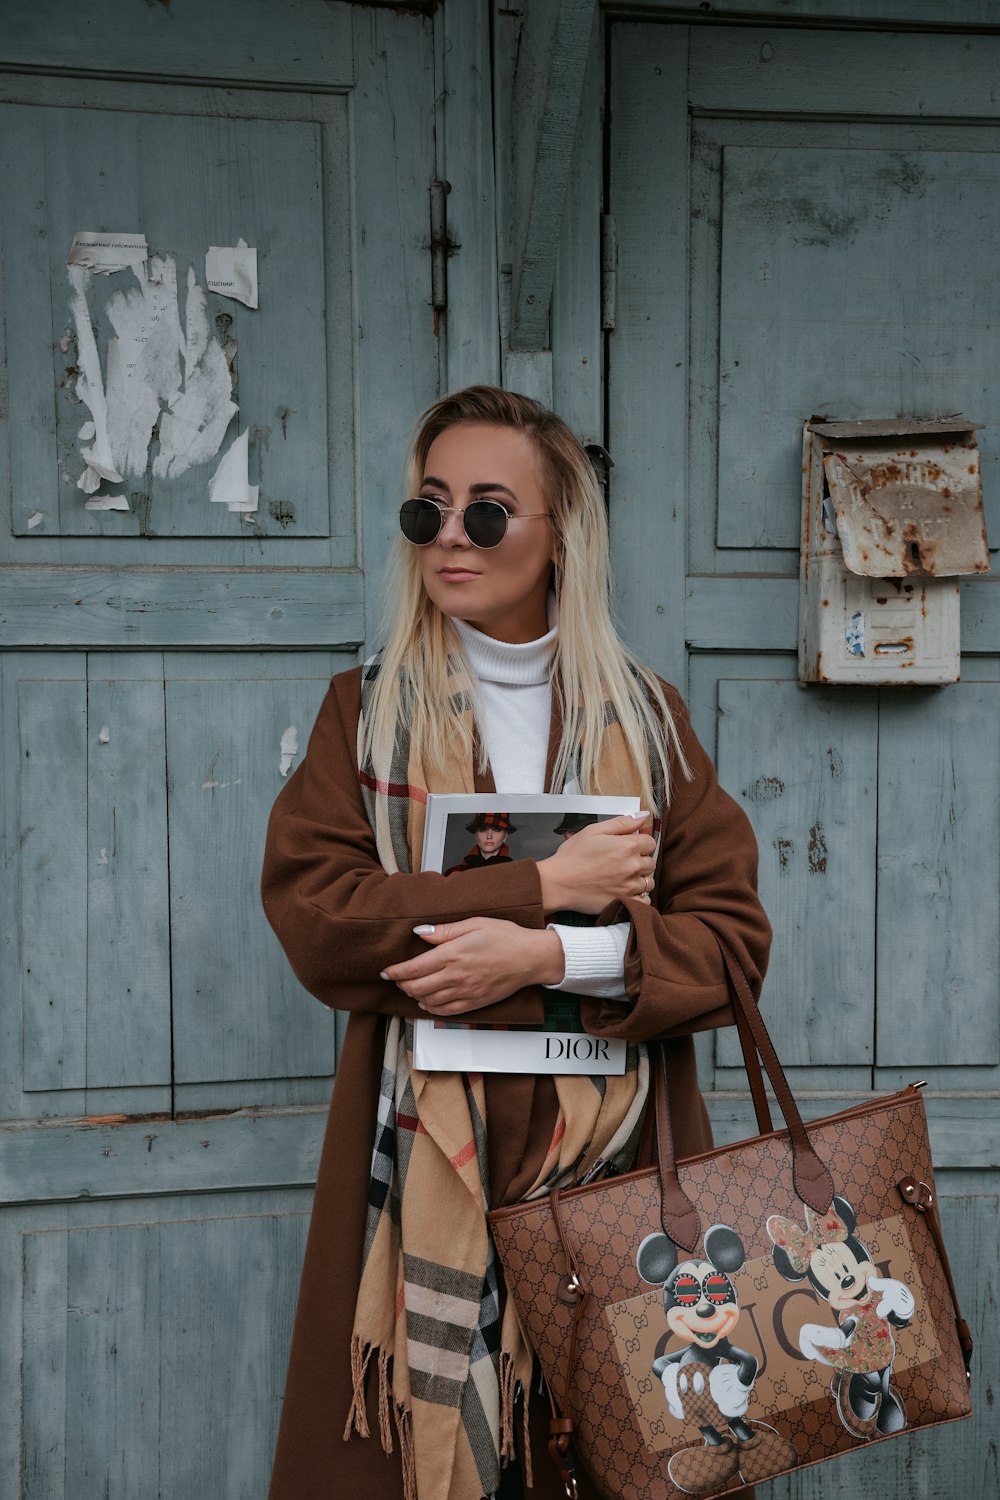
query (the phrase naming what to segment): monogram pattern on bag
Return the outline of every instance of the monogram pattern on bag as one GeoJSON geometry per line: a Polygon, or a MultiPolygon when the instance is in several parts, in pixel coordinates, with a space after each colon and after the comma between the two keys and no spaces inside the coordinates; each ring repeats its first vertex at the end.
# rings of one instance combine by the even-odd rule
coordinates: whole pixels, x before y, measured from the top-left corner
{"type": "MultiPolygon", "coordinates": [[[[624,1368],[619,1348],[605,1309],[647,1295],[655,1314],[658,1295],[638,1277],[635,1247],[660,1225],[659,1181],[653,1169],[569,1192],[561,1199],[564,1227],[590,1294],[583,1314],[570,1401],[578,1457],[611,1500],[661,1500],[682,1493],[667,1471],[672,1456],[691,1446],[691,1433],[670,1436],[671,1420],[663,1402],[661,1448],[654,1448],[640,1425],[624,1368]]],[[[810,1139],[863,1226],[873,1226],[873,1258],[912,1268],[916,1305],[912,1321],[898,1336],[900,1357],[892,1378],[906,1412],[907,1430],[968,1415],[971,1409],[965,1368],[955,1329],[952,1302],[930,1230],[920,1214],[903,1205],[895,1184],[908,1173],[935,1190],[922,1100],[906,1095],[852,1116],[811,1123],[810,1139]]],[[[748,1305],[765,1287],[773,1247],[764,1222],[772,1213],[804,1221],[803,1207],[793,1188],[790,1144],[785,1133],[717,1150],[678,1165],[682,1186],[698,1208],[703,1228],[722,1221],[739,1233],[748,1254],[740,1292],[748,1305]]],[[[561,1393],[573,1309],[555,1295],[567,1267],[548,1204],[542,1201],[499,1211],[493,1219],[494,1236],[510,1292],[548,1382],[561,1393]]],[[[795,1347],[790,1355],[769,1333],[764,1339],[776,1409],[761,1401],[746,1413],[752,1427],[759,1419],[794,1448],[803,1464],[885,1439],[851,1435],[839,1417],[831,1370],[804,1360],[795,1347]],[[787,1404],[796,1383],[802,1392],[787,1404]]],[[[649,1370],[636,1378],[649,1381],[647,1395],[656,1395],[660,1383],[649,1370]]],[[[750,1482],[736,1474],[712,1494],[750,1482]]],[[[755,1480],[788,1471],[785,1465],[755,1480]]]]}

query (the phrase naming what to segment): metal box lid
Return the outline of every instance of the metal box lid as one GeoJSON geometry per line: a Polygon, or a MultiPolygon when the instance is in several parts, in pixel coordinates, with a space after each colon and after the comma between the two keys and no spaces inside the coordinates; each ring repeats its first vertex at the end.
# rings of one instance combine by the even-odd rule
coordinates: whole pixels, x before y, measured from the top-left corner
{"type": "Polygon", "coordinates": [[[809,422],[809,429],[819,439],[845,566],[856,575],[878,578],[949,576],[989,572],[989,565],[975,424],[959,416],[925,421],[809,422]]]}

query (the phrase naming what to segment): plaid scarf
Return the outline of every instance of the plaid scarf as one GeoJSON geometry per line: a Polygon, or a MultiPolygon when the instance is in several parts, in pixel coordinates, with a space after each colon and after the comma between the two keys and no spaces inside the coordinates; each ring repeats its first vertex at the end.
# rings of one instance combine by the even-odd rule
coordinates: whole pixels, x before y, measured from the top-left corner
{"type": "MultiPolygon", "coordinates": [[[[386,1032],[361,1279],[355,1312],[351,1350],[354,1396],[344,1435],[370,1436],[364,1395],[368,1366],[378,1363],[378,1426],[384,1450],[392,1453],[394,1426],[401,1451],[405,1500],[480,1500],[498,1489],[501,1466],[514,1457],[514,1406],[522,1395],[526,1478],[531,1483],[526,1421],[532,1357],[510,1298],[500,1319],[498,1273],[485,1215],[490,1206],[485,1095],[482,1074],[426,1073],[412,1067],[412,1023],[390,1017],[386,1032]]],[[[647,1049],[629,1045],[625,1075],[555,1077],[559,1106],[556,1126],[528,1198],[547,1194],[556,1184],[575,1184],[628,1169],[633,1162],[648,1090],[647,1049]]],[[[363,725],[380,667],[377,655],[364,666],[358,739],[360,783],[382,866],[390,873],[419,869],[428,792],[474,792],[473,765],[457,763],[428,774],[411,751],[408,725],[401,714],[392,745],[362,764],[363,725]]],[[[633,795],[640,784],[615,717],[609,709],[601,769],[602,788],[607,795],[633,795]]],[[[451,661],[450,711],[472,719],[473,695],[465,664],[456,657],[451,661]]]]}

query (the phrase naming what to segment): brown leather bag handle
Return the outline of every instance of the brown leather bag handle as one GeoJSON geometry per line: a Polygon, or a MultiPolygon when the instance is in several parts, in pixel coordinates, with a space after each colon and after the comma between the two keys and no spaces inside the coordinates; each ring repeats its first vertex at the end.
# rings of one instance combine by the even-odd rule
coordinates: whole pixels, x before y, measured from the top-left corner
{"type": "MultiPolygon", "coordinates": [[[[833,1201],[834,1187],[833,1178],[813,1147],[742,967],[716,934],[729,981],[733,1007],[759,1126],[772,1127],[760,1063],[764,1065],[790,1136],[793,1160],[793,1182],[797,1196],[817,1213],[824,1213],[833,1201]]],[[[679,1180],[670,1125],[666,1078],[670,1060],[660,1043],[650,1051],[659,1055],[653,1082],[661,1192],[661,1217],[664,1231],[680,1247],[692,1253],[701,1231],[697,1210],[684,1191],[679,1180]]]]}

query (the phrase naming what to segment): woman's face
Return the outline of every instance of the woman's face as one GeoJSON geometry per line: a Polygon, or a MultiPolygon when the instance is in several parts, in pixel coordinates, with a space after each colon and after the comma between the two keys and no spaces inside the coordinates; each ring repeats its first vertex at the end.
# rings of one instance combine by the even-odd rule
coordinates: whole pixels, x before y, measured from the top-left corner
{"type": "Polygon", "coordinates": [[[430,598],[446,616],[461,619],[493,638],[517,644],[533,640],[548,632],[546,600],[553,565],[554,539],[551,523],[543,514],[551,508],[542,487],[539,461],[531,438],[513,429],[485,423],[460,422],[436,437],[428,452],[420,494],[461,510],[478,498],[500,500],[512,518],[503,541],[493,549],[477,549],[467,540],[461,515],[448,514],[435,541],[417,550],[423,583],[430,598]]]}
{"type": "Polygon", "coordinates": [[[505,831],[495,828],[484,828],[477,831],[476,836],[477,845],[482,853],[487,856],[493,856],[498,852],[506,837],[505,831]]]}

